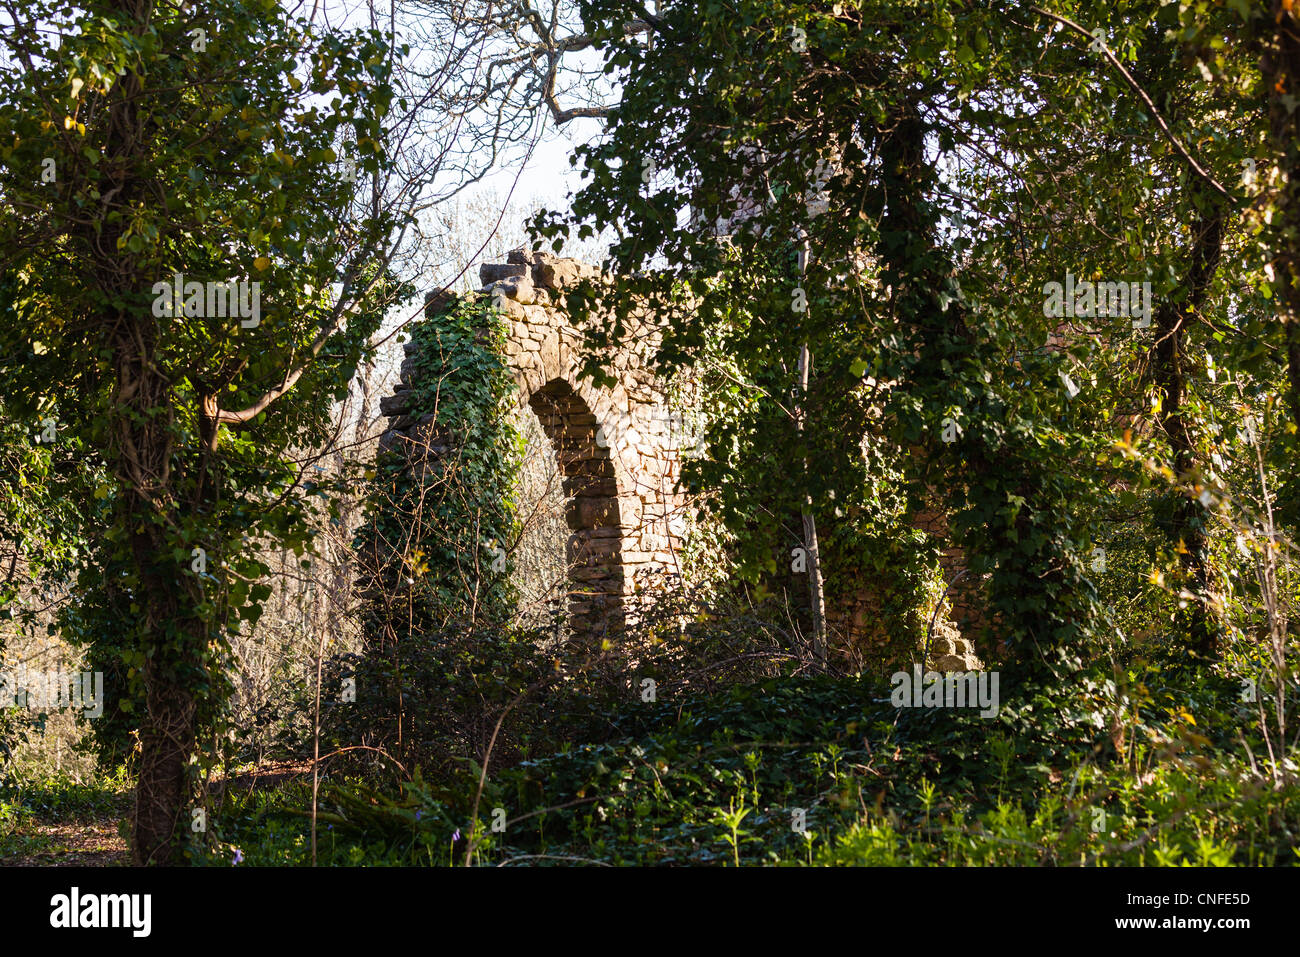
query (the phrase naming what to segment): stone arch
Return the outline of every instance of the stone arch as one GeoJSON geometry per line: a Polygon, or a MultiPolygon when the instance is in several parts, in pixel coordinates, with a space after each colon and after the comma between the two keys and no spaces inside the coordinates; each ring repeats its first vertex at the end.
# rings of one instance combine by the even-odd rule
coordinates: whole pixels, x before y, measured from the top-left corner
{"type": "MultiPolygon", "coordinates": [[[[598,388],[579,375],[588,344],[582,329],[575,327],[563,305],[564,292],[580,279],[597,277],[598,270],[571,259],[514,250],[504,264],[483,264],[480,269],[482,303],[492,305],[504,316],[503,360],[515,382],[518,413],[535,415],[558,459],[566,500],[569,623],[575,638],[599,638],[632,622],[643,599],[675,588],[682,580],[682,554],[689,502],[678,488],[683,448],[693,440],[667,402],[666,385],[653,366],[660,338],[654,327],[634,318],[620,348],[603,357],[613,384],[598,388]]],[[[379,442],[380,451],[401,449],[408,458],[446,455],[454,439],[455,423],[436,421],[435,414],[415,415],[410,407],[415,345],[409,344],[396,393],[381,400],[381,410],[393,420],[379,442]]],[[[829,621],[847,642],[875,632],[880,609],[878,588],[866,579],[858,590],[827,611],[829,621]]],[[[975,667],[974,649],[955,628],[940,621],[932,648],[937,662],[949,667],[975,667]]],[[[959,621],[978,612],[971,580],[950,596],[959,621]]],[[[947,537],[943,514],[926,511],[913,522],[943,540],[947,537]]],[[[950,584],[964,565],[960,549],[948,545],[941,566],[950,584]]],[[[449,296],[433,293],[425,303],[430,314],[446,305],[449,296]]]]}
{"type": "MultiPolygon", "coordinates": [[[[658,339],[652,328],[604,358],[615,383],[600,389],[579,375],[586,348],[583,332],[573,326],[561,302],[564,291],[579,280],[597,275],[596,269],[573,260],[515,249],[506,264],[484,264],[480,269],[481,295],[504,316],[506,334],[502,356],[516,384],[519,410],[532,409],[556,453],[564,479],[570,572],[569,619],[574,636],[598,637],[625,625],[642,599],[679,585],[688,501],[677,489],[685,432],[667,403],[664,384],[652,366],[658,339]]],[[[455,425],[412,415],[408,398],[416,372],[411,349],[394,394],[381,401],[381,410],[392,419],[380,442],[380,450],[407,450],[407,455],[422,455],[430,434],[446,435],[455,425]]],[[[446,306],[449,296],[433,293],[425,304],[429,314],[446,306]]]]}
{"type": "Polygon", "coordinates": [[[621,629],[624,623],[623,604],[622,526],[620,521],[618,484],[609,444],[601,442],[601,427],[587,403],[567,380],[555,377],[526,399],[553,447],[563,479],[563,490],[567,500],[565,517],[571,533],[565,550],[571,583],[568,595],[569,626],[578,634],[597,635],[621,629]]]}
{"type": "MultiPolygon", "coordinates": [[[[667,403],[666,384],[655,370],[654,357],[660,338],[653,326],[631,318],[624,344],[604,357],[613,384],[597,388],[579,374],[588,344],[563,307],[564,292],[580,279],[598,277],[598,270],[571,259],[515,249],[505,262],[480,267],[481,302],[496,307],[505,319],[502,357],[516,384],[517,412],[536,415],[560,465],[569,534],[565,555],[571,576],[567,599],[571,631],[578,637],[601,637],[633,621],[644,597],[663,593],[680,585],[688,501],[678,488],[683,447],[693,441],[667,403]]],[[[409,459],[447,454],[456,425],[411,412],[408,397],[416,367],[410,342],[398,387],[379,404],[392,421],[380,440],[380,451],[401,450],[409,459]]],[[[859,587],[827,611],[829,623],[848,644],[879,631],[879,586],[865,579],[859,587]]],[[[939,619],[932,645],[933,657],[946,667],[976,667],[975,651],[954,626],[939,619]]],[[[958,622],[979,619],[980,607],[974,581],[967,579],[948,596],[958,622]]],[[[914,517],[913,524],[946,541],[946,516],[932,509],[914,517]]],[[[961,551],[949,543],[940,562],[946,583],[952,584],[965,565],[961,551]]],[[[425,303],[430,315],[445,305],[450,295],[433,293],[425,303]]]]}

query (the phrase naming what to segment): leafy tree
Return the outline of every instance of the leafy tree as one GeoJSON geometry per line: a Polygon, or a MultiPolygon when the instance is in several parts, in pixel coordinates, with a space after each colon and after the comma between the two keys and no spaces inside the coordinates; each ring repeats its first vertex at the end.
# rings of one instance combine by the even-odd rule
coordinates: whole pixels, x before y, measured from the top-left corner
{"type": "MultiPolygon", "coordinates": [[[[612,251],[620,268],[635,275],[620,287],[622,313],[647,300],[672,326],[660,359],[682,362],[717,328],[776,410],[789,406],[797,388],[792,359],[804,342],[818,361],[808,428],[754,430],[740,446],[746,482],[784,485],[787,512],[807,495],[826,512],[862,497],[860,438],[869,431],[903,469],[912,511],[939,494],[955,511],[955,532],[981,571],[993,571],[993,607],[1019,641],[1061,646],[1088,626],[1091,591],[1071,553],[1081,534],[1066,503],[1083,495],[1070,471],[1053,471],[1044,483],[1043,458],[1072,456],[1074,440],[1042,428],[1057,409],[1005,380],[1005,356],[1016,351],[1015,327],[1005,313],[984,311],[964,289],[968,240],[948,241],[940,232],[951,207],[930,156],[935,146],[952,149],[951,129],[989,118],[970,90],[994,82],[995,61],[972,62],[967,42],[990,12],[954,3],[920,15],[910,4],[815,5],[757,2],[673,7],[651,22],[661,40],[645,45],[618,28],[635,11],[615,2],[588,4],[589,32],[604,29],[611,69],[625,68],[627,82],[606,141],[584,152],[592,183],[575,198],[575,213],[598,229],[615,223],[623,239],[612,251]],[[802,280],[787,269],[793,238],[806,235],[813,254],[802,280]],[[718,244],[713,223],[732,223],[730,244],[718,244]],[[676,269],[637,272],[659,254],[676,269]],[[678,279],[690,290],[689,310],[673,297],[678,279]],[[732,315],[755,317],[735,335],[732,315]],[[880,407],[874,423],[868,418],[866,396],[880,407]],[[834,412],[851,395],[857,407],[834,412]]],[[[736,523],[737,530],[761,550],[769,546],[736,523]]]]}
{"type": "Polygon", "coordinates": [[[82,482],[70,489],[94,515],[96,548],[79,571],[79,606],[64,624],[119,680],[110,692],[139,730],[139,764],[131,846],[137,863],[180,863],[195,757],[211,748],[226,688],[225,653],[230,632],[256,620],[270,588],[257,580],[266,572],[248,542],[264,539],[301,553],[306,545],[306,508],[290,451],[322,442],[331,400],[342,396],[393,289],[384,269],[384,246],[396,213],[353,213],[356,171],[378,172],[383,119],[391,99],[386,42],[374,31],[320,33],[270,0],[218,0],[195,11],[134,0],[74,3],[38,0],[4,40],[7,56],[0,102],[0,248],[5,250],[0,366],[5,412],[29,423],[39,411],[58,422],[58,441],[83,451],[82,482]],[[183,296],[167,302],[178,273],[183,296]],[[233,281],[224,309],[218,286],[233,281]]]}
{"type": "MultiPolygon", "coordinates": [[[[1106,2],[1056,9],[961,3],[702,3],[648,15],[639,4],[594,0],[584,5],[585,31],[599,40],[624,87],[604,140],[579,152],[591,182],[574,198],[579,237],[612,225],[622,237],[612,256],[626,276],[614,294],[611,340],[623,334],[619,319],[646,302],[670,327],[660,360],[688,362],[719,338],[770,422],[745,429],[746,412],[713,429],[701,484],[750,490],[722,496],[725,514],[753,562],[772,548],[771,523],[754,521],[754,498],[780,516],[808,494],[824,515],[861,495],[861,458],[851,441],[832,451],[829,435],[865,436],[897,467],[912,511],[938,500],[976,575],[984,572],[993,632],[1031,657],[1050,660],[1114,624],[1097,600],[1093,550],[1137,504],[1153,532],[1154,579],[1171,591],[1173,629],[1197,656],[1218,656],[1224,617],[1212,537],[1225,529],[1211,486],[1223,491],[1224,422],[1243,418],[1206,370],[1227,369],[1236,386],[1269,392],[1285,367],[1285,324],[1270,329],[1263,297],[1270,294],[1238,174],[1266,139],[1264,105],[1247,48],[1224,43],[1238,14],[1140,2],[1106,2]],[[1150,283],[1146,317],[1096,309],[1071,321],[1045,307],[1046,282],[1084,279],[1150,283]],[[810,429],[771,427],[798,406],[794,357],[803,342],[817,358],[810,429]],[[1155,474],[1113,453],[1127,429],[1161,465],[1155,474]],[[803,279],[788,268],[792,238],[807,235],[813,255],[803,279]],[[633,21],[651,26],[652,43],[622,28],[633,21]]],[[[542,228],[560,238],[572,228],[555,218],[542,228]]]]}

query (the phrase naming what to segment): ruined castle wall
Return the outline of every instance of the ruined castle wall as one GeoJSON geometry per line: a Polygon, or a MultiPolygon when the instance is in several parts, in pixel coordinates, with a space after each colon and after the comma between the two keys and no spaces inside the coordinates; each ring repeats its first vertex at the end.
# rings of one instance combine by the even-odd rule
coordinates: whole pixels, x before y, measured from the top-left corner
{"type": "MultiPolygon", "coordinates": [[[[567,601],[571,629],[596,636],[624,626],[643,595],[661,593],[680,583],[689,501],[677,490],[683,449],[694,441],[666,400],[665,383],[653,364],[660,337],[646,319],[603,364],[614,384],[599,388],[579,375],[588,344],[585,330],[574,325],[564,306],[564,293],[582,279],[598,277],[595,267],[543,253],[515,250],[504,264],[484,264],[480,270],[482,304],[498,309],[507,324],[503,358],[516,384],[518,411],[531,410],[554,449],[563,479],[569,537],[566,555],[572,582],[567,601]]],[[[381,451],[400,450],[415,468],[430,457],[447,454],[456,424],[437,422],[434,415],[411,416],[408,398],[417,369],[410,343],[397,391],[380,403],[391,422],[380,443],[381,451]]],[[[850,644],[882,628],[879,588],[865,575],[860,587],[838,605],[828,608],[828,620],[838,639],[850,644]]],[[[944,614],[934,629],[931,661],[950,668],[972,667],[974,651],[944,614]]],[[[951,594],[952,618],[957,624],[976,619],[973,581],[951,594]]],[[[941,555],[944,583],[951,583],[965,564],[960,550],[948,546],[941,555]]],[[[945,540],[947,523],[939,512],[918,514],[914,524],[945,540]]],[[[431,312],[447,304],[444,293],[427,303],[431,312]]]]}
{"type": "MultiPolygon", "coordinates": [[[[516,382],[519,410],[531,409],[554,448],[568,499],[565,517],[571,532],[566,551],[574,582],[569,597],[570,625],[577,631],[599,633],[622,626],[641,592],[666,588],[680,579],[687,501],[675,490],[680,473],[681,434],[651,362],[659,341],[652,328],[642,329],[606,363],[615,384],[599,388],[579,376],[586,345],[584,332],[572,324],[561,303],[564,292],[578,281],[597,275],[594,268],[573,260],[516,250],[505,264],[484,264],[480,270],[484,303],[501,311],[506,323],[505,362],[516,382]]],[[[396,393],[381,404],[391,423],[381,440],[381,450],[404,448],[419,457],[428,438],[441,433],[432,415],[414,421],[402,396],[410,391],[415,365],[409,354],[396,393]]],[[[429,302],[435,309],[446,299],[429,302]]]]}

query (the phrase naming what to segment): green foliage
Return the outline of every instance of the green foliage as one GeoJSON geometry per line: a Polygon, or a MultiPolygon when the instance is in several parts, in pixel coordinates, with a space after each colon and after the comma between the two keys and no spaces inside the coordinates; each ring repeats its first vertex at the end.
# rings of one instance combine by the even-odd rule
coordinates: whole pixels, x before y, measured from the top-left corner
{"type": "Polygon", "coordinates": [[[895,864],[1252,864],[1294,863],[1300,817],[1294,785],[1279,790],[1253,770],[1235,735],[1244,716],[1230,681],[1209,689],[1185,679],[1171,682],[1138,709],[1131,752],[1116,756],[1106,715],[1118,699],[1114,682],[1080,675],[1063,687],[1028,682],[1002,686],[1003,712],[993,721],[945,710],[895,711],[886,704],[863,706],[884,693],[854,680],[780,680],[614,722],[628,736],[526,764],[507,778],[522,778],[527,810],[551,808],[524,834],[513,831],[502,853],[544,853],[631,863],[724,863],[739,855],[742,863],[895,864]],[[792,830],[792,810],[805,808],[808,835],[792,830]]]}
{"type": "Polygon", "coordinates": [[[647,308],[669,327],[658,360],[669,367],[726,357],[710,397],[723,413],[709,431],[707,454],[687,475],[711,491],[740,552],[739,573],[752,580],[803,535],[789,519],[807,495],[821,528],[844,526],[866,537],[825,560],[829,589],[844,588],[915,511],[938,506],[983,592],[986,647],[1047,665],[1090,652],[1116,630],[1087,559],[1098,542],[1144,525],[1153,582],[1171,595],[1174,638],[1202,657],[1234,626],[1225,598],[1235,593],[1256,613],[1266,604],[1229,553],[1244,524],[1260,527],[1263,511],[1294,531],[1296,415],[1281,414],[1300,379],[1286,380],[1284,352],[1299,325],[1275,299],[1274,261],[1291,262],[1283,220],[1296,205],[1272,174],[1241,175],[1294,144],[1273,143],[1252,36],[1269,29],[1258,12],[1139,2],[1093,4],[1057,14],[960,3],[875,2],[794,4],[778,0],[678,5],[655,16],[655,44],[623,30],[638,8],[619,0],[584,2],[584,27],[604,45],[608,72],[623,79],[622,98],[601,141],[576,151],[586,183],[566,215],[538,218],[539,234],[555,241],[613,228],[611,259],[624,280],[612,289],[574,291],[569,304],[581,312],[611,311],[605,341],[617,341],[631,312],[647,308]],[[1074,320],[1046,307],[1049,282],[1149,282],[1146,324],[1113,310],[1074,320]],[[808,395],[799,395],[795,359],[804,344],[816,362],[808,395]],[[793,248],[811,250],[804,276],[790,267],[793,248]],[[858,438],[885,468],[864,467],[858,438]],[[1198,505],[1208,487],[1227,507],[1198,505]],[[1098,42],[1089,23],[1107,24],[1098,42]]]}
{"type": "Polygon", "coordinates": [[[535,672],[536,649],[529,639],[497,627],[514,614],[514,596],[503,557],[518,535],[518,518],[505,490],[515,487],[522,451],[510,418],[517,392],[503,357],[504,329],[498,315],[481,301],[464,299],[410,327],[410,349],[414,365],[409,416],[417,421],[423,447],[397,450],[379,458],[367,498],[367,522],[357,533],[355,546],[363,564],[365,657],[340,665],[363,686],[362,707],[336,716],[348,726],[387,727],[383,740],[435,743],[439,754],[459,754],[468,740],[478,744],[484,702],[503,704],[522,689],[513,676],[535,672]]]}
{"type": "MultiPolygon", "coordinates": [[[[1100,610],[1076,555],[1087,532],[1082,511],[1096,492],[1075,466],[1096,440],[1061,422],[1068,414],[1052,361],[1019,361],[1026,383],[1004,375],[1013,357],[1042,345],[1037,322],[1026,327],[1023,295],[988,288],[1006,264],[971,255],[971,237],[950,237],[960,202],[924,157],[934,140],[951,151],[954,127],[973,141],[994,117],[967,89],[999,90],[1003,60],[971,64],[966,40],[974,33],[981,51],[995,49],[975,26],[989,11],[947,5],[911,18],[909,4],[840,9],[764,1],[723,12],[712,3],[665,10],[656,31],[692,41],[643,44],[621,34],[630,10],[618,2],[584,4],[587,26],[607,41],[610,70],[626,70],[627,84],[604,141],[577,151],[589,182],[573,202],[579,229],[618,227],[612,258],[628,280],[601,301],[617,316],[606,332],[616,340],[621,319],[647,303],[670,327],[658,360],[672,366],[716,348],[733,362],[731,414],[709,432],[709,452],[693,472],[700,486],[720,490],[717,508],[738,539],[743,574],[788,553],[790,534],[777,531],[809,500],[822,527],[850,526],[868,538],[825,561],[847,581],[871,562],[871,551],[936,496],[952,513],[953,538],[965,548],[975,575],[991,574],[988,602],[1009,646],[1032,655],[1089,638],[1100,610]],[[801,397],[794,364],[804,343],[816,361],[809,394],[801,397]],[[819,163],[827,164],[821,192],[831,211],[809,215],[819,163]],[[791,268],[792,252],[804,238],[813,252],[803,277],[791,268]],[[959,442],[940,441],[941,424],[950,418],[962,430],[959,442]],[[716,222],[732,223],[725,245],[713,233],[716,222]],[[668,260],[664,271],[643,268],[658,256],[668,260]]],[[[564,237],[572,228],[558,218],[538,223],[544,236],[564,237]]],[[[914,608],[922,599],[918,569],[905,571],[914,608]]],[[[585,309],[597,295],[591,289],[570,296],[570,305],[585,309]]],[[[1004,36],[1013,51],[1026,41],[1004,36]]]]}
{"type": "Polygon", "coordinates": [[[119,767],[97,775],[88,783],[76,781],[64,774],[18,781],[0,777],[0,857],[8,861],[58,850],[49,836],[33,832],[35,825],[77,825],[99,819],[123,816],[129,806],[130,784],[125,768],[119,767]]]}
{"type": "MultiPolygon", "coordinates": [[[[445,808],[417,771],[412,780],[404,783],[395,798],[375,791],[362,777],[348,777],[325,782],[319,796],[316,864],[321,866],[446,865],[453,863],[454,831],[445,808]]],[[[235,790],[227,794],[213,829],[212,840],[190,848],[190,862],[199,866],[308,866],[313,864],[310,835],[311,782],[298,779],[267,788],[235,790]]]]}
{"type": "MultiPolygon", "coordinates": [[[[462,864],[468,850],[474,863],[559,863],[769,865],[1257,865],[1295,864],[1300,840],[1300,794],[1289,780],[1279,787],[1255,766],[1246,747],[1257,753],[1263,742],[1246,709],[1228,675],[1206,685],[1191,669],[1179,671],[1161,659],[1111,676],[1096,669],[1053,684],[1031,676],[1003,682],[1000,714],[991,720],[953,709],[893,709],[883,686],[871,680],[787,677],[733,687],[720,693],[625,705],[611,712],[603,742],[569,745],[491,775],[479,795],[480,767],[473,761],[435,786],[417,772],[398,787],[341,778],[324,785],[318,814],[322,863],[462,864]],[[806,829],[792,827],[801,809],[806,829]]],[[[218,818],[224,853],[237,844],[249,863],[306,863],[309,790],[300,785],[236,799],[218,818]]]]}
{"type": "MultiPolygon", "coordinates": [[[[6,251],[0,333],[0,397],[6,413],[29,429],[37,418],[54,417],[60,441],[77,457],[76,473],[64,489],[88,547],[77,552],[77,602],[60,623],[70,641],[89,646],[91,663],[113,677],[113,713],[99,726],[106,755],[127,752],[126,732],[139,726],[147,758],[178,748],[184,755],[141,764],[153,773],[180,774],[223,712],[230,631],[255,623],[270,592],[249,540],[269,541],[302,555],[308,541],[308,503],[295,491],[303,475],[293,453],[326,440],[331,402],[342,398],[385,308],[406,293],[386,271],[383,246],[398,217],[354,210],[354,186],[335,170],[347,139],[362,171],[378,171],[383,118],[392,99],[386,43],[380,31],[319,32],[272,2],[220,0],[194,16],[174,8],[132,12],[112,4],[40,0],[25,10],[33,19],[6,38],[5,83],[0,84],[0,244],[6,251]],[[168,313],[159,296],[176,273],[187,283],[259,282],[259,314],[241,316],[190,293],[168,313]],[[55,46],[31,23],[60,22],[70,34],[55,46]]],[[[159,806],[148,841],[167,847],[180,808],[159,806]]],[[[180,795],[181,782],[154,783],[154,793],[180,795]]]]}
{"type": "MultiPolygon", "coordinates": [[[[381,458],[370,486],[366,524],[357,536],[357,550],[365,557],[374,607],[414,614],[414,626],[401,626],[402,636],[474,615],[488,622],[503,619],[511,608],[508,574],[494,567],[490,547],[511,542],[517,533],[517,520],[503,491],[512,487],[519,465],[518,438],[509,423],[515,386],[500,352],[505,331],[494,313],[473,300],[463,301],[409,328],[414,363],[409,417],[420,421],[422,444],[408,454],[404,448],[381,458]],[[413,465],[414,459],[427,454],[427,468],[413,465]]],[[[388,621],[367,626],[373,641],[389,642],[401,639],[385,630],[398,627],[388,621]]]]}
{"type": "MultiPolygon", "coordinates": [[[[618,283],[574,288],[567,301],[576,319],[609,317],[591,338],[593,381],[609,382],[598,353],[626,338],[634,312],[662,319],[661,370],[698,369],[708,448],[683,471],[725,529],[737,603],[759,620],[733,629],[707,608],[677,609],[595,661],[544,635],[503,626],[515,600],[493,550],[514,540],[518,437],[505,425],[514,387],[503,359],[503,326],[480,299],[460,302],[416,326],[411,415],[436,456],[421,464],[381,458],[370,481],[368,523],[358,535],[366,654],[328,665],[324,743],[368,756],[372,779],[331,779],[321,794],[318,859],[330,864],[573,861],[672,864],[1292,864],[1298,852],[1294,758],[1285,741],[1294,677],[1300,392],[1300,207],[1294,78],[1271,52],[1295,12],[1136,0],[1016,9],[985,2],[710,0],[647,12],[628,0],[584,0],[584,30],[622,91],[601,138],[577,151],[588,181],[564,217],[539,217],[538,235],[556,241],[611,230],[618,283]],[[878,668],[916,647],[941,545],[959,544],[984,604],[984,649],[1005,662],[1000,715],[891,708],[878,668]],[[804,537],[800,512],[816,516],[833,604],[875,585],[889,648],[875,648],[864,676],[795,674],[799,649],[770,612],[794,589],[785,565],[804,537]],[[1149,315],[1052,311],[1050,289],[1065,280],[1149,284],[1149,315]],[[921,511],[946,516],[950,543],[911,528],[921,511]],[[644,677],[661,682],[658,704],[635,694],[644,677]],[[357,702],[336,703],[345,678],[357,682],[357,702]]],[[[380,174],[390,52],[376,31],[321,35],[263,0],[128,20],[115,8],[36,0],[31,16],[80,28],[55,50],[31,27],[6,38],[11,83],[0,84],[0,405],[0,532],[43,551],[36,572],[77,582],[60,624],[120,692],[97,729],[105,757],[126,757],[137,726],[155,752],[178,740],[184,767],[197,732],[220,731],[231,631],[256,624],[269,590],[251,542],[307,553],[309,516],[333,488],[302,483],[293,450],[318,446],[387,303],[406,295],[379,253],[398,216],[351,216],[352,187],[332,172],[348,141],[366,173],[380,174]],[[268,287],[256,329],[207,315],[165,320],[151,309],[152,284],[179,271],[200,280],[258,276],[268,287]],[[322,291],[336,281],[361,308],[346,324],[322,291]],[[58,425],[55,447],[33,444],[47,416],[58,425]],[[207,50],[189,44],[194,24],[213,26],[207,50]]],[[[311,859],[301,785],[227,797],[200,862],[301,863],[311,859]]],[[[8,800],[0,821],[31,820],[31,807],[8,800]]]]}
{"type": "Polygon", "coordinates": [[[129,794],[129,780],[120,767],[114,771],[101,775],[91,783],[80,783],[60,774],[40,781],[6,782],[3,786],[3,795],[0,799],[11,814],[30,815],[41,821],[67,820],[93,816],[120,809],[124,798],[129,794]]]}

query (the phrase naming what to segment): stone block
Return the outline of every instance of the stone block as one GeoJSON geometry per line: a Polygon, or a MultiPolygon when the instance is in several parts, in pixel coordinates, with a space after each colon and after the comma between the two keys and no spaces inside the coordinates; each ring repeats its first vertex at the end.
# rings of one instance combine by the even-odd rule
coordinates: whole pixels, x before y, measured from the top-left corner
{"type": "Polygon", "coordinates": [[[393,417],[407,414],[410,410],[411,393],[406,390],[400,390],[389,396],[381,397],[380,402],[380,410],[382,415],[393,417]]]}
{"type": "Polygon", "coordinates": [[[571,528],[580,528],[585,529],[599,527],[618,520],[618,508],[615,500],[609,498],[580,496],[570,499],[566,507],[566,520],[571,528]]]}
{"type": "Polygon", "coordinates": [[[979,670],[980,662],[971,656],[946,655],[935,659],[934,664],[934,670],[945,673],[952,672],[961,672],[979,670]]]}
{"type": "Polygon", "coordinates": [[[455,294],[447,290],[440,289],[426,293],[424,312],[426,317],[434,316],[451,307],[459,297],[455,294]]]}
{"type": "Polygon", "coordinates": [[[596,586],[600,586],[601,591],[617,592],[621,581],[615,571],[608,566],[603,565],[579,565],[570,570],[570,576],[574,581],[583,583],[590,590],[594,590],[596,586]]]}
{"type": "Polygon", "coordinates": [[[518,264],[512,263],[500,264],[482,263],[479,272],[481,286],[487,287],[501,280],[516,277],[524,276],[528,271],[528,267],[524,264],[518,264]]]}
{"type": "MultiPolygon", "coordinates": [[[[538,293],[529,274],[525,274],[510,282],[502,284],[502,288],[506,291],[506,294],[522,304],[530,305],[538,302],[538,293]]],[[[532,318],[532,312],[528,312],[530,319],[532,318]]]]}
{"type": "Polygon", "coordinates": [[[486,287],[483,291],[489,298],[489,303],[498,307],[501,314],[511,319],[521,320],[526,318],[526,307],[508,294],[507,289],[512,288],[500,283],[486,287]],[[498,300],[497,292],[502,293],[498,300]]]}
{"type": "Polygon", "coordinates": [[[558,292],[576,286],[582,279],[599,277],[599,270],[574,259],[560,259],[546,256],[534,267],[533,276],[535,284],[558,292]]]}

